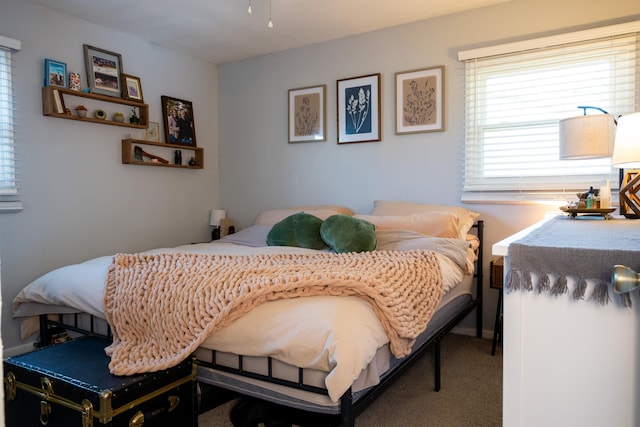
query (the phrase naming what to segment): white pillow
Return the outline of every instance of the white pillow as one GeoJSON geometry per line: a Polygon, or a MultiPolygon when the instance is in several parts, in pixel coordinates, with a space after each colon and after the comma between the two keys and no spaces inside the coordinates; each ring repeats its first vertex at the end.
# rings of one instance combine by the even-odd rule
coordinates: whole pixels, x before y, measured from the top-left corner
{"type": "Polygon", "coordinates": [[[459,223],[458,218],[455,214],[448,212],[431,212],[422,214],[402,215],[355,215],[354,218],[362,219],[376,225],[376,230],[403,230],[414,231],[427,236],[457,238],[459,237],[459,223]]]}
{"type": "Polygon", "coordinates": [[[391,201],[375,200],[372,215],[407,215],[430,212],[449,212],[455,214],[458,218],[459,233],[458,237],[464,239],[473,225],[476,221],[480,214],[469,210],[465,208],[456,206],[438,205],[422,204],[410,202],[396,201],[391,201]]]}

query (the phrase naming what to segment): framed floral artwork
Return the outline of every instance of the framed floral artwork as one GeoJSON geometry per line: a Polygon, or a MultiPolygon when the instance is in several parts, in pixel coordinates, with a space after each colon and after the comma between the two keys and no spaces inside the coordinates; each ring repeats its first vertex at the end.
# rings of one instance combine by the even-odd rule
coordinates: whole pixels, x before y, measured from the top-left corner
{"type": "Polygon", "coordinates": [[[395,73],[396,93],[396,134],[406,134],[430,132],[441,132],[445,130],[444,121],[444,65],[423,69],[395,73]]]}
{"type": "Polygon", "coordinates": [[[381,114],[380,85],[381,73],[371,75],[339,80],[337,82],[338,138],[338,144],[360,142],[381,141],[381,114]]]}
{"type": "Polygon", "coordinates": [[[123,88],[123,98],[134,101],[143,102],[143,97],[140,78],[138,77],[126,74],[122,74],[123,88]]]}
{"type": "Polygon", "coordinates": [[[289,143],[326,141],[326,85],[320,85],[304,88],[290,89],[288,102],[289,112],[288,119],[289,139],[289,143]]]}

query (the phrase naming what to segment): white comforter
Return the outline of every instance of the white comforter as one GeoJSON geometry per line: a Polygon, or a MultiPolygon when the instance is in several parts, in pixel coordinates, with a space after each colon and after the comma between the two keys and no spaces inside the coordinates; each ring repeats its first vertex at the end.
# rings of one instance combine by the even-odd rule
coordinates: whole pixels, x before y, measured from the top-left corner
{"type": "MultiPolygon", "coordinates": [[[[274,301],[263,304],[206,340],[202,347],[251,356],[269,356],[291,365],[328,372],[325,384],[334,403],[354,382],[373,359],[378,349],[389,342],[384,330],[369,303],[357,297],[318,296],[314,297],[274,301]]],[[[52,311],[31,303],[66,307],[91,314],[104,319],[103,303],[106,274],[112,259],[111,255],[56,269],[37,279],[21,291],[14,300],[14,317],[31,316],[52,311]]],[[[241,234],[231,243],[222,241],[153,250],[149,253],[172,253],[183,252],[219,254],[305,253],[312,250],[289,247],[256,247],[242,245],[241,234]]],[[[449,239],[440,239],[433,248],[446,246],[445,255],[438,255],[443,275],[445,292],[460,282],[472,259],[473,251],[463,249],[458,256],[453,255],[449,239]]],[[[375,385],[370,378],[357,388],[375,385]]],[[[416,246],[417,238],[408,249],[416,246]]],[[[388,244],[395,245],[390,239],[388,244]]]]}

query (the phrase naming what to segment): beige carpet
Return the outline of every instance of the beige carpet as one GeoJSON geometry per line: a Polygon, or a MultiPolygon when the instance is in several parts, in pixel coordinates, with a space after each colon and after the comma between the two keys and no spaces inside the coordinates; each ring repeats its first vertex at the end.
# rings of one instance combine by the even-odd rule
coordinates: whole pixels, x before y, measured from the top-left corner
{"type": "MultiPolygon", "coordinates": [[[[502,353],[499,345],[495,356],[491,356],[491,341],[462,335],[450,334],[443,339],[441,346],[442,366],[442,388],[440,392],[434,392],[433,356],[431,352],[417,362],[394,384],[356,419],[356,426],[410,427],[415,426],[454,426],[459,427],[502,426],[502,353]]],[[[234,401],[212,410],[199,416],[199,427],[232,427],[228,414],[234,401]]]]}

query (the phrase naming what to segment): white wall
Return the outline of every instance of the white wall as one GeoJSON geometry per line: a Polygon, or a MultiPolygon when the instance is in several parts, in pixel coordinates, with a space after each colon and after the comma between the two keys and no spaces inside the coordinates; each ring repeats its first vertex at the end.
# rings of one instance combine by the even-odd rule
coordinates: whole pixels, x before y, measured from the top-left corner
{"type": "Polygon", "coordinates": [[[11,319],[11,301],[21,288],[40,275],[56,267],[119,251],[135,251],[205,240],[210,237],[209,210],[218,207],[217,112],[217,68],[213,65],[75,18],[23,0],[3,0],[0,18],[0,34],[22,41],[22,49],[16,56],[16,88],[19,114],[18,159],[21,169],[21,191],[24,207],[22,213],[0,214],[0,255],[2,259],[2,338],[6,349],[19,345],[19,323],[11,319]],[[86,86],[83,43],[122,54],[123,72],[140,77],[145,101],[150,107],[150,120],[162,123],[160,96],[166,95],[193,101],[198,146],[204,147],[205,165],[204,170],[194,170],[133,166],[121,164],[121,140],[134,129],[65,120],[42,116],[41,97],[45,57],[66,62],[69,71],[80,71],[86,86]]]}
{"type": "MultiPolygon", "coordinates": [[[[640,8],[638,1],[614,0],[610,2],[569,0],[514,0],[507,3],[311,46],[219,66],[220,144],[221,197],[222,205],[241,227],[250,224],[260,210],[312,203],[344,204],[361,213],[369,213],[374,199],[391,199],[460,205],[463,158],[463,65],[456,60],[459,50],[637,19],[640,8]],[[446,132],[398,136],[394,134],[394,73],[437,65],[445,65],[446,132]],[[336,145],[336,80],[364,75],[382,73],[382,142],[336,145]],[[289,89],[327,83],[327,142],[287,144],[287,94],[289,89]]],[[[484,328],[493,329],[497,292],[488,288],[488,267],[491,244],[541,219],[548,207],[537,205],[501,205],[475,204],[466,207],[480,212],[486,223],[486,271],[484,328]]]]}

